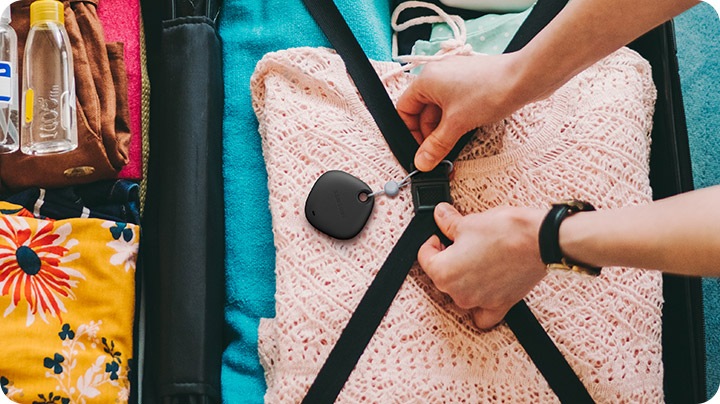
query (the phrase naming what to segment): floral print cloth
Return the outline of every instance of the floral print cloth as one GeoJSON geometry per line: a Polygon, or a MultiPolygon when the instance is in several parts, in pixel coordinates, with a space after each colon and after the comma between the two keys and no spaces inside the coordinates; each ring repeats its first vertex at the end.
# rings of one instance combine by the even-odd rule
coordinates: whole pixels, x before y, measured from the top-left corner
{"type": "Polygon", "coordinates": [[[0,201],[0,341],[0,388],[7,397],[19,403],[37,404],[100,403],[127,403],[129,395],[132,362],[135,291],[135,275],[140,229],[138,225],[95,219],[52,220],[37,218],[20,206],[0,201]]]}

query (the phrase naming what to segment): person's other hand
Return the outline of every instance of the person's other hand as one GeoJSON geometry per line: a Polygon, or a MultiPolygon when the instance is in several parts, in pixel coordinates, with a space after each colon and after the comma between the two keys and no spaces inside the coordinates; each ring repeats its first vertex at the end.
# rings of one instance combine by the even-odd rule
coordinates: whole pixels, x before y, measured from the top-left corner
{"type": "Polygon", "coordinates": [[[425,65],[421,73],[400,97],[397,104],[397,111],[420,145],[414,161],[416,168],[422,171],[432,170],[450,151],[462,135],[480,126],[503,119],[534,98],[534,94],[528,93],[532,85],[520,90],[519,79],[521,70],[518,66],[520,62],[516,54],[488,56],[483,55],[463,56],[454,56],[425,65]]]}
{"type": "Polygon", "coordinates": [[[451,205],[443,202],[435,207],[434,216],[440,230],[454,243],[448,247],[444,247],[437,236],[432,236],[418,251],[418,262],[440,291],[448,294],[460,308],[472,310],[474,323],[481,329],[488,329],[498,324],[512,306],[523,298],[546,275],[546,269],[540,258],[538,242],[538,230],[546,212],[540,209],[501,207],[484,212],[463,216],[451,205]]]}

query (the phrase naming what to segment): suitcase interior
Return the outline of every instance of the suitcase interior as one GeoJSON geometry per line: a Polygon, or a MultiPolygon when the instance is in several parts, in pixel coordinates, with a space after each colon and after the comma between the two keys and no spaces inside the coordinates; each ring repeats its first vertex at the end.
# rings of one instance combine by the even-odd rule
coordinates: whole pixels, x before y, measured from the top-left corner
{"type": "MultiPolygon", "coordinates": [[[[651,182],[655,200],[693,189],[693,185],[686,125],[678,72],[673,24],[669,22],[642,36],[630,45],[651,63],[658,94],[652,136],[651,167],[651,182]]],[[[667,403],[696,403],[705,401],[705,354],[701,279],[665,275],[664,279],[663,338],[663,357],[665,373],[665,393],[667,403]]],[[[163,2],[142,0],[147,46],[147,62],[151,83],[157,82],[162,75],[161,44],[163,6],[163,2]]],[[[162,350],[164,345],[155,343],[153,333],[156,329],[150,326],[142,337],[146,355],[145,367],[141,370],[143,402],[158,402],[153,384],[157,381],[153,374],[159,369],[166,365],[157,360],[164,355],[158,352],[148,355],[148,350],[162,350]]],[[[161,286],[156,279],[145,280],[143,304],[147,308],[157,306],[161,286]]],[[[144,267],[146,275],[156,272],[157,259],[153,250],[157,245],[144,245],[144,267]]],[[[158,220],[156,211],[146,210],[144,221],[144,230],[150,237],[157,232],[158,220]]],[[[169,101],[154,90],[151,99],[151,117],[155,117],[162,104],[169,101]]],[[[205,335],[203,343],[225,346],[227,342],[219,335],[205,335]]],[[[157,124],[158,119],[151,119],[151,140],[164,128],[157,124]]],[[[162,320],[155,317],[163,314],[152,310],[146,310],[148,324],[162,320]]],[[[180,334],[185,332],[186,323],[165,325],[177,328],[167,332],[180,334]]],[[[216,368],[209,376],[217,382],[221,357],[215,356],[216,368]]],[[[152,159],[149,189],[163,186],[152,181],[152,159]]],[[[193,394],[187,394],[188,402],[206,402],[192,400],[193,394]]],[[[188,350],[196,349],[188,345],[188,350]]]]}

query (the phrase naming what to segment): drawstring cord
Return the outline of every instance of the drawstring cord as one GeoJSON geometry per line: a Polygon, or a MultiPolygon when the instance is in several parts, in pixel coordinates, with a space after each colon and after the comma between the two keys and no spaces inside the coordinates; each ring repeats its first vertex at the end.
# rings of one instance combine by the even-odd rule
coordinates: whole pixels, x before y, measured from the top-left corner
{"type": "Polygon", "coordinates": [[[407,72],[427,63],[440,60],[453,55],[481,55],[481,53],[474,52],[470,44],[466,44],[467,34],[464,20],[456,15],[450,15],[435,4],[418,1],[407,1],[398,6],[393,12],[391,18],[391,25],[393,29],[392,44],[392,59],[404,64],[386,73],[380,78],[384,81],[397,74],[407,72]],[[441,49],[434,55],[398,55],[397,34],[411,27],[428,23],[446,23],[452,31],[454,37],[440,43],[441,49]],[[410,8],[426,8],[438,14],[434,16],[423,16],[410,19],[400,24],[397,22],[401,13],[410,8]]]}

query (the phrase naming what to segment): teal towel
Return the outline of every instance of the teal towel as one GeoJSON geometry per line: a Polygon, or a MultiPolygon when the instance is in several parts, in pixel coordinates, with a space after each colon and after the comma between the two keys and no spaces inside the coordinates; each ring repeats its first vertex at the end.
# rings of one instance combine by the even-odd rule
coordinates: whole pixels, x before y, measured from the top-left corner
{"type": "MultiPolygon", "coordinates": [[[[701,3],[675,19],[679,67],[686,116],[695,188],[702,188],[720,183],[720,114],[717,107],[720,103],[720,21],[717,13],[709,4],[701,3]]],[[[707,389],[708,398],[712,398],[718,391],[720,384],[720,298],[720,279],[708,278],[703,280],[703,290],[705,321],[707,389]]]]}
{"type": "MultiPolygon", "coordinates": [[[[224,401],[228,403],[261,403],[266,389],[263,372],[257,353],[257,329],[260,317],[274,317],[275,267],[275,254],[268,201],[267,178],[256,121],[251,105],[249,81],[255,66],[265,53],[298,46],[329,46],[325,38],[302,4],[300,0],[225,0],[219,20],[219,34],[222,39],[225,89],[225,105],[223,125],[226,222],[226,283],[225,330],[229,344],[223,353],[222,392],[224,401]]],[[[389,2],[385,0],[362,1],[348,0],[336,0],[337,5],[369,57],[378,60],[389,60],[391,39],[389,2]]]]}

